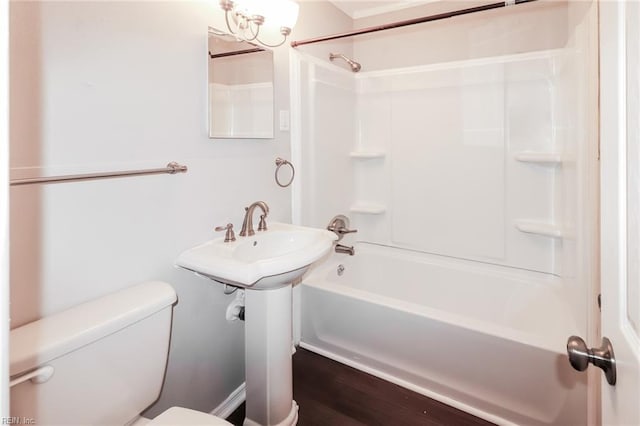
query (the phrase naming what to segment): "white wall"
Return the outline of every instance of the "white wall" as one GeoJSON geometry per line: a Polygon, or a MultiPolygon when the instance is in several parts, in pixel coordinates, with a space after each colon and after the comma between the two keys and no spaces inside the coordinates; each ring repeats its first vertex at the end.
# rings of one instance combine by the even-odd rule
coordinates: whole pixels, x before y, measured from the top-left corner
{"type": "MultiPolygon", "coordinates": [[[[292,35],[291,40],[301,40],[345,32],[352,30],[354,24],[352,19],[337,9],[327,0],[304,0],[299,2],[301,5],[301,11],[295,31],[292,35]]],[[[328,56],[330,52],[339,52],[351,57],[353,50],[353,38],[348,37],[341,39],[299,46],[294,50],[310,54],[329,62],[328,56]]]]}
{"type": "MultiPolygon", "coordinates": [[[[354,39],[353,55],[362,65],[362,71],[396,68],[503,55],[563,47],[566,43],[568,30],[567,21],[567,2],[562,0],[541,1],[465,15],[366,35],[354,39]]],[[[392,13],[364,18],[356,20],[354,24],[357,28],[394,22],[487,4],[484,0],[472,1],[438,1],[392,13]]]]}
{"type": "MultiPolygon", "coordinates": [[[[224,311],[232,296],[223,295],[221,287],[172,266],[178,253],[213,236],[212,227],[232,221],[239,228],[245,205],[263,199],[271,206],[270,221],[290,221],[290,192],[277,186],[273,178],[275,157],[289,158],[289,134],[276,130],[274,140],[211,140],[207,138],[207,26],[223,28],[225,22],[216,2],[12,2],[10,11],[11,49],[11,158],[12,177],[165,166],[170,160],[189,165],[188,174],[154,176],[73,183],[16,187],[11,189],[11,311],[13,327],[144,280],[159,279],[173,284],[180,300],[175,307],[170,355],[165,385],[157,405],[148,412],[152,416],[174,404],[209,412],[243,382],[243,324],[225,322],[224,311]]],[[[351,21],[326,2],[302,6],[300,22],[291,37],[315,36],[303,24],[317,18],[345,30],[351,27],[351,21]]],[[[288,110],[288,45],[275,50],[275,111],[288,110]]]]}

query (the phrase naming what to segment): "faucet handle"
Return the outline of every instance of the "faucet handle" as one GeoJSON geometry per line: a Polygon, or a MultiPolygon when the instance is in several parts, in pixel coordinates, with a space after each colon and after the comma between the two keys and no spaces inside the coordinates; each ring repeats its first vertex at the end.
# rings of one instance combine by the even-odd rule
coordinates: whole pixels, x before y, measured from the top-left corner
{"type": "Polygon", "coordinates": [[[332,219],[327,227],[327,231],[328,230],[335,233],[338,237],[338,242],[342,239],[345,234],[353,233],[357,232],[357,229],[349,229],[349,220],[346,216],[342,215],[337,215],[332,219]]]}
{"type": "Polygon", "coordinates": [[[266,231],[267,229],[266,219],[266,215],[260,215],[260,219],[258,227],[258,231],[266,231]]]}
{"type": "Polygon", "coordinates": [[[343,234],[356,233],[359,231],[356,229],[348,229],[344,227],[339,227],[341,228],[330,228],[329,230],[338,234],[345,235],[343,234]]]}
{"type": "Polygon", "coordinates": [[[217,232],[224,231],[226,230],[224,242],[231,242],[236,240],[235,234],[233,230],[233,223],[229,223],[225,226],[219,226],[214,229],[217,232]]]}

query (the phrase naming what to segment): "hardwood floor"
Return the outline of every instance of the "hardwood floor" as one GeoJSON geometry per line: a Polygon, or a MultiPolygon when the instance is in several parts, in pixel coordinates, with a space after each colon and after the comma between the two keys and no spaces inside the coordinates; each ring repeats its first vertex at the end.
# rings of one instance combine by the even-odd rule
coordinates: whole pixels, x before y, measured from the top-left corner
{"type": "MultiPolygon", "coordinates": [[[[408,425],[443,426],[489,426],[493,424],[486,421],[396,385],[303,349],[299,348],[293,358],[293,386],[294,398],[300,407],[298,425],[303,426],[359,426],[390,425],[395,426],[408,425]]],[[[244,418],[244,403],[227,420],[235,425],[241,425],[244,418]]]]}

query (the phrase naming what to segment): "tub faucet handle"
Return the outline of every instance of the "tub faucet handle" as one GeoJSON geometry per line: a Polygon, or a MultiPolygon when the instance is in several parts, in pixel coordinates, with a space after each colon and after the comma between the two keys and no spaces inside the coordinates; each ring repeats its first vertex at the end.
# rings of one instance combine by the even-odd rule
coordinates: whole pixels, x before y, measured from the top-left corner
{"type": "Polygon", "coordinates": [[[225,243],[235,241],[236,239],[235,234],[233,230],[233,223],[229,223],[225,226],[219,226],[215,228],[215,231],[218,232],[222,231],[226,231],[224,241],[225,243]]]}
{"type": "Polygon", "coordinates": [[[352,233],[356,233],[359,231],[356,229],[349,229],[343,228],[340,228],[336,229],[331,229],[332,231],[342,235],[352,233]]]}
{"type": "Polygon", "coordinates": [[[357,232],[357,229],[349,229],[349,220],[346,216],[342,215],[337,215],[332,219],[327,227],[327,231],[328,230],[335,233],[338,237],[338,242],[342,239],[345,234],[353,233],[357,232]]]}

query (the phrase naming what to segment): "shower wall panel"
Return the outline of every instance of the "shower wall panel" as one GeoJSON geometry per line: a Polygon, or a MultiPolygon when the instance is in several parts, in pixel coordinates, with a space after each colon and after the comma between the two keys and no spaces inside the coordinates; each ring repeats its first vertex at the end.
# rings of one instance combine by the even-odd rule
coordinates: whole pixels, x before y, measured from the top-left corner
{"type": "Polygon", "coordinates": [[[336,72],[312,61],[302,63],[300,71],[303,83],[300,89],[303,104],[301,110],[302,131],[301,170],[304,172],[299,175],[304,202],[300,206],[304,224],[321,228],[326,227],[333,216],[345,212],[353,198],[353,180],[349,152],[353,150],[353,143],[356,126],[356,100],[355,83],[350,73],[344,72],[336,72]]]}
{"type": "MultiPolygon", "coordinates": [[[[459,76],[446,70],[409,74],[400,82],[403,88],[393,92],[391,99],[391,181],[391,231],[390,240],[393,245],[460,257],[504,258],[505,214],[504,184],[505,180],[504,161],[505,152],[504,133],[504,89],[502,84],[489,81],[465,81],[464,75],[459,76]],[[430,84],[434,80],[444,84],[430,84]]],[[[489,79],[495,70],[480,68],[472,80],[478,80],[478,74],[489,79]]]]}
{"type": "Polygon", "coordinates": [[[537,52],[368,73],[357,76],[359,93],[359,126],[357,150],[363,153],[384,153],[380,158],[353,161],[356,205],[379,205],[385,208],[376,215],[365,214],[357,209],[351,209],[359,229],[358,240],[389,245],[437,254],[559,274],[562,266],[555,260],[555,250],[560,246],[559,235],[543,235],[524,231],[546,229],[560,234],[559,215],[555,201],[558,188],[559,163],[531,161],[552,156],[563,151],[562,134],[557,127],[558,104],[555,72],[569,52],[562,49],[537,52]]]}

